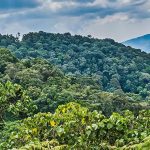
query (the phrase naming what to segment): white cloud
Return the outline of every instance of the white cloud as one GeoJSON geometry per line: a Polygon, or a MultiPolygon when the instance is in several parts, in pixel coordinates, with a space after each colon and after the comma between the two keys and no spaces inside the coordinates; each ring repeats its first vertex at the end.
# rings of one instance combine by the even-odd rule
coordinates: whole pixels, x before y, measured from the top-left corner
{"type": "Polygon", "coordinates": [[[92,21],[87,22],[86,25],[85,24],[79,32],[78,30],[78,34],[89,35],[89,34],[93,36],[93,37],[102,38],[112,38],[116,40],[117,41],[121,42],[134,37],[148,33],[150,33],[150,27],[149,29],[150,19],[140,20],[133,20],[127,17],[125,14],[115,14],[115,15],[111,17],[109,16],[103,19],[102,18],[98,18],[92,21]],[[120,19],[119,16],[121,17],[121,15],[125,19],[120,19]]]}
{"type": "Polygon", "coordinates": [[[150,0],[90,0],[36,0],[42,4],[36,7],[32,8],[28,8],[4,11],[0,10],[0,32],[3,33],[14,33],[14,34],[18,32],[25,33],[32,31],[36,31],[43,30],[49,32],[70,32],[74,34],[82,34],[86,35],[90,34],[97,37],[101,38],[105,38],[107,37],[116,39],[118,41],[122,41],[135,36],[142,34],[150,33],[150,28],[148,27],[150,23],[150,0]]]}
{"type": "Polygon", "coordinates": [[[100,18],[101,22],[99,23],[104,24],[105,24],[113,22],[125,21],[129,21],[130,18],[129,18],[128,14],[122,13],[117,13],[117,14],[106,16],[105,18],[101,19],[100,18]]]}

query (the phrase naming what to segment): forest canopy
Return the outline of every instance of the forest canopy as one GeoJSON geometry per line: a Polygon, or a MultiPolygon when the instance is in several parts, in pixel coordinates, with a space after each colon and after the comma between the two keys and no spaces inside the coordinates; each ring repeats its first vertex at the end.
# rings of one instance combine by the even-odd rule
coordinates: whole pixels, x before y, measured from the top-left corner
{"type": "Polygon", "coordinates": [[[91,36],[85,37],[78,35],[73,36],[69,33],[61,34],[46,33],[41,31],[37,33],[31,33],[25,34],[20,41],[19,36],[15,37],[11,35],[0,35],[0,138],[0,149],[4,150],[13,149],[23,150],[60,149],[99,149],[144,149],[149,150],[150,146],[150,67],[150,55],[140,50],[127,47],[122,44],[118,43],[111,39],[103,39],[103,40],[92,38],[91,36]]]}
{"type": "Polygon", "coordinates": [[[23,40],[19,41],[18,36],[14,37],[11,35],[0,35],[0,46],[7,48],[19,59],[26,58],[43,58],[52,63],[56,65],[63,70],[65,74],[67,74],[95,76],[99,78],[99,82],[101,82],[101,87],[103,91],[113,92],[117,90],[120,90],[124,92],[129,92],[139,94],[144,98],[148,98],[146,97],[149,96],[150,84],[150,54],[146,54],[145,52],[141,52],[141,50],[134,49],[130,47],[127,47],[122,44],[118,43],[111,39],[106,39],[102,40],[93,38],[91,36],[85,37],[78,35],[73,36],[69,33],[62,34],[58,34],[46,33],[41,31],[37,33],[30,33],[23,35],[22,39],[23,40]]]}

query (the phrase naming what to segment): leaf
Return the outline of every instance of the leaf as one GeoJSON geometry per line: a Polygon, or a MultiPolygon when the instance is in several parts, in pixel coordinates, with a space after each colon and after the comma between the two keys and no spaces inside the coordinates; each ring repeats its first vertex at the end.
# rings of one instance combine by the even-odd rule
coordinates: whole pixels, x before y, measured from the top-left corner
{"type": "Polygon", "coordinates": [[[113,126],[113,124],[109,123],[107,125],[108,130],[109,128],[110,130],[113,126]]]}
{"type": "Polygon", "coordinates": [[[33,133],[37,134],[37,128],[33,128],[32,131],[33,133]]]}
{"type": "Polygon", "coordinates": [[[50,121],[50,125],[53,127],[57,125],[56,124],[55,121],[50,121]]]}
{"type": "Polygon", "coordinates": [[[87,132],[86,130],[86,134],[89,136],[91,133],[91,131],[89,129],[87,132]]]}
{"type": "Polygon", "coordinates": [[[66,109],[64,108],[63,107],[62,112],[65,113],[66,109]]]}
{"type": "Polygon", "coordinates": [[[99,125],[99,127],[104,128],[105,126],[106,125],[102,122],[100,122],[99,125]]]}
{"type": "Polygon", "coordinates": [[[64,133],[64,128],[60,127],[57,127],[56,131],[60,134],[60,133],[64,133]]]}
{"type": "Polygon", "coordinates": [[[82,118],[81,122],[83,123],[81,124],[85,124],[85,118],[82,118]]]}
{"type": "Polygon", "coordinates": [[[98,125],[96,124],[92,124],[92,128],[94,128],[96,130],[98,127],[98,125]]]}

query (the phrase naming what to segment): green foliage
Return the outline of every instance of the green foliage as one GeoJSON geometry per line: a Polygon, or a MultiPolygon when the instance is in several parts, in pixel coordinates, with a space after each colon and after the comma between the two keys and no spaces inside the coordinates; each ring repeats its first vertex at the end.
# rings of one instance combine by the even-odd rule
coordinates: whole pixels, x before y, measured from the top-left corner
{"type": "Polygon", "coordinates": [[[34,106],[31,100],[26,94],[26,92],[22,90],[21,86],[16,84],[13,84],[9,81],[5,84],[0,83],[0,123],[2,123],[6,116],[5,116],[7,111],[12,112],[14,114],[23,118],[28,116],[32,114],[32,113],[36,107],[37,106],[34,106]]]}
{"type": "Polygon", "coordinates": [[[12,62],[16,62],[17,60],[11,53],[11,52],[3,48],[4,49],[0,49],[0,73],[4,73],[5,69],[5,67],[6,67],[8,63],[12,62]]]}
{"type": "Polygon", "coordinates": [[[139,95],[139,92],[144,99],[150,95],[147,85],[150,80],[149,70],[150,62],[150,55],[130,47],[126,47],[122,44],[117,43],[111,39],[106,39],[102,40],[89,37],[85,37],[77,35],[73,36],[69,33],[62,34],[58,34],[46,33],[41,31],[37,33],[30,33],[23,35],[22,41],[19,41],[11,36],[0,36],[1,46],[9,48],[18,58],[43,58],[56,65],[62,69],[66,74],[83,75],[87,75],[91,76],[94,75],[99,76],[99,80],[103,89],[103,90],[112,92],[119,89],[125,92],[131,92],[139,95]],[[142,92],[140,93],[139,89],[140,87],[142,92]]]}
{"type": "MultiPolygon", "coordinates": [[[[150,110],[146,111],[141,111],[138,116],[134,116],[133,112],[126,111],[121,115],[117,113],[113,113],[110,117],[106,117],[100,113],[96,111],[91,112],[87,108],[83,107],[76,103],[67,103],[69,104],[59,106],[56,110],[54,114],[48,113],[39,113],[22,121],[15,124],[15,128],[8,138],[8,136],[4,135],[1,140],[1,148],[5,150],[6,149],[16,148],[19,149],[23,146],[27,147],[27,148],[33,145],[33,147],[39,146],[44,148],[43,143],[55,140],[59,142],[57,145],[62,146],[62,150],[65,145],[70,149],[107,149],[113,147],[120,148],[129,146],[140,143],[140,141],[144,140],[146,137],[150,136],[150,110]]],[[[8,132],[9,128],[4,132],[8,132]]]]}
{"type": "MultiPolygon", "coordinates": [[[[58,141],[56,140],[52,140],[50,141],[39,142],[39,141],[33,143],[33,142],[30,143],[18,149],[20,150],[30,150],[34,149],[39,150],[64,150],[68,149],[68,146],[66,145],[60,145],[58,141]]],[[[13,149],[16,150],[17,150],[17,149],[13,149]]]]}
{"type": "Polygon", "coordinates": [[[21,41],[11,35],[0,35],[0,64],[0,138],[0,149],[5,150],[11,149],[26,150],[36,149],[39,150],[49,149],[60,150],[81,149],[85,150],[114,149],[118,150],[129,149],[150,150],[150,142],[149,140],[150,132],[150,76],[149,71],[150,61],[150,55],[115,42],[110,39],[100,40],[89,37],[73,36],[69,33],[61,34],[49,34],[41,31],[38,33],[31,33],[24,35],[21,41]],[[12,51],[18,57],[15,58],[6,47],[12,51]]]}
{"type": "MultiPolygon", "coordinates": [[[[88,107],[92,110],[96,109],[102,111],[105,115],[109,115],[113,112],[120,112],[123,110],[128,109],[133,111],[137,114],[139,110],[149,108],[149,104],[145,102],[145,105],[141,105],[139,101],[143,98],[139,95],[133,96],[133,94],[124,95],[123,91],[117,90],[113,93],[103,92],[102,84],[100,80],[99,76],[81,76],[66,75],[60,70],[56,67],[46,61],[42,59],[37,58],[35,59],[24,59],[20,61],[10,62],[6,65],[4,73],[2,73],[0,78],[1,82],[7,82],[8,80],[15,84],[21,85],[26,91],[26,95],[30,97],[38,108],[36,112],[54,112],[57,107],[61,104],[63,104],[74,101],[88,107]]],[[[10,53],[10,58],[13,57],[10,53]]],[[[6,50],[7,54],[9,52],[6,50]]],[[[22,105],[21,104],[20,110],[22,105]]]]}
{"type": "Polygon", "coordinates": [[[124,148],[126,150],[149,150],[150,148],[150,137],[145,138],[140,144],[137,144],[130,146],[127,147],[126,145],[124,148]]]}

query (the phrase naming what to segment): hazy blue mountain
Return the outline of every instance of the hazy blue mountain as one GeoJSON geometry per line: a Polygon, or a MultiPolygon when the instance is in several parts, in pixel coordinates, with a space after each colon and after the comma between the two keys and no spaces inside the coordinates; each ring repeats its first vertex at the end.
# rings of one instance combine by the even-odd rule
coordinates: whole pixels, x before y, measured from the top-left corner
{"type": "Polygon", "coordinates": [[[146,34],[146,35],[131,39],[124,42],[122,43],[125,44],[126,46],[130,46],[134,48],[140,49],[146,52],[150,53],[150,34],[146,34]]]}

